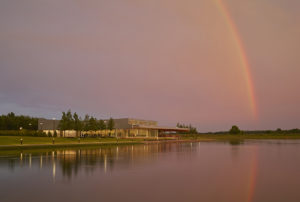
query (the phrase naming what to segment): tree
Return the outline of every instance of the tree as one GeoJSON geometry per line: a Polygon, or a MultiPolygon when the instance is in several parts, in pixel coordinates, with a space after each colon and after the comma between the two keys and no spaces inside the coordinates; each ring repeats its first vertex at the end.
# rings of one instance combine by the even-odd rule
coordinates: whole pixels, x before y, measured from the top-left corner
{"type": "Polygon", "coordinates": [[[88,114],[86,114],[84,119],[83,122],[83,130],[85,131],[89,131],[90,130],[89,125],[89,120],[90,118],[88,114]]]}
{"type": "Polygon", "coordinates": [[[11,112],[7,114],[6,123],[7,129],[10,130],[18,130],[16,118],[15,114],[12,112],[11,112]]]}
{"type": "Polygon", "coordinates": [[[97,119],[92,116],[91,116],[88,123],[89,127],[89,130],[93,131],[97,131],[98,129],[98,124],[97,119]]]}
{"type": "Polygon", "coordinates": [[[190,130],[187,132],[180,132],[178,133],[187,134],[188,133],[193,134],[197,134],[198,132],[195,126],[194,128],[191,124],[187,125],[178,123],[176,125],[177,128],[187,128],[190,130]]]}
{"type": "Polygon", "coordinates": [[[111,117],[108,121],[107,125],[107,129],[111,130],[110,131],[114,129],[115,124],[113,119],[111,117]]]}
{"type": "Polygon", "coordinates": [[[114,120],[111,118],[108,120],[107,127],[109,130],[113,130],[115,125],[114,120]]]}
{"type": "Polygon", "coordinates": [[[197,134],[198,133],[197,129],[190,124],[188,128],[189,128],[189,133],[192,134],[197,134]]]}
{"type": "Polygon", "coordinates": [[[98,126],[100,130],[105,130],[106,128],[106,126],[104,120],[99,120],[98,122],[98,126]]]}
{"type": "Polygon", "coordinates": [[[74,128],[74,121],[71,110],[68,110],[66,114],[66,129],[69,130],[73,130],[74,128]]]}
{"type": "Polygon", "coordinates": [[[37,130],[38,123],[38,119],[23,115],[17,116],[12,112],[5,115],[1,115],[0,118],[0,130],[19,130],[20,127],[27,130],[37,130]]]}
{"type": "Polygon", "coordinates": [[[229,132],[231,134],[240,134],[241,132],[241,130],[237,127],[239,126],[233,125],[229,132]]]}
{"type": "Polygon", "coordinates": [[[55,129],[54,132],[53,137],[57,137],[57,133],[55,129]]]}
{"type": "Polygon", "coordinates": [[[0,130],[5,130],[5,120],[3,116],[0,116],[0,130]]]}
{"type": "Polygon", "coordinates": [[[65,129],[66,131],[68,126],[67,121],[68,123],[67,117],[65,112],[62,112],[61,122],[60,120],[58,127],[62,132],[63,130],[63,136],[65,136],[65,129]]]}
{"type": "Polygon", "coordinates": [[[184,124],[177,123],[176,127],[177,126],[179,128],[188,128],[188,126],[184,124]]]}
{"type": "Polygon", "coordinates": [[[74,129],[76,132],[76,137],[78,137],[78,132],[79,132],[83,129],[83,125],[82,122],[78,116],[76,112],[73,114],[73,120],[74,122],[73,127],[74,125],[74,129]]]}

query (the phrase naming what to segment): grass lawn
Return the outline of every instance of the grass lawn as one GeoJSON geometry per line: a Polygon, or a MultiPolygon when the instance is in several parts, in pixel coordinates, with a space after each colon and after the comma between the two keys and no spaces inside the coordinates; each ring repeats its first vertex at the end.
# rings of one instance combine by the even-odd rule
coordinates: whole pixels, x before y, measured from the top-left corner
{"type": "MultiPolygon", "coordinates": [[[[23,141],[23,145],[45,144],[52,144],[52,138],[48,137],[40,137],[20,136],[0,136],[0,146],[9,145],[20,145],[20,140],[22,137],[23,141]]],[[[80,138],[80,143],[90,143],[109,142],[117,142],[117,138],[80,138]]],[[[56,137],[55,140],[55,144],[67,144],[78,143],[78,138],[64,138],[56,137]]],[[[142,141],[137,139],[133,140],[127,139],[118,139],[118,142],[138,141],[142,141]]]]}

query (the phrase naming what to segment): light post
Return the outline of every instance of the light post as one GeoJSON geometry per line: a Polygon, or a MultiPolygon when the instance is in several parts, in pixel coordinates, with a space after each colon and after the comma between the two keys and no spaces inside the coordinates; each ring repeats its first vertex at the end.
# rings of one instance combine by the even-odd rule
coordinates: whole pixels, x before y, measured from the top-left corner
{"type": "Polygon", "coordinates": [[[55,122],[56,118],[52,118],[53,120],[53,135],[51,136],[54,136],[54,131],[56,130],[55,127],[55,122]]]}
{"type": "Polygon", "coordinates": [[[20,127],[19,129],[20,131],[21,136],[22,134],[22,129],[24,128],[20,127]]]}
{"type": "MultiPolygon", "coordinates": [[[[23,140],[21,136],[20,142],[21,146],[23,144],[23,140]]],[[[19,129],[22,137],[22,129],[24,128],[21,127],[19,129]]]]}

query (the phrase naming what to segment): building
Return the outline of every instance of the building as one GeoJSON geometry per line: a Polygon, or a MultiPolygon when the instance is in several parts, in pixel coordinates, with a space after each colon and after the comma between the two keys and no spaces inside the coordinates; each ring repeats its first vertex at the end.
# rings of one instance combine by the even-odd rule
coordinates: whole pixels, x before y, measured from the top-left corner
{"type": "MultiPolygon", "coordinates": [[[[127,118],[120,119],[114,119],[115,126],[113,131],[108,130],[88,131],[82,131],[79,135],[88,135],[111,136],[123,138],[145,138],[158,137],[159,133],[174,132],[187,132],[190,130],[186,128],[169,127],[163,126],[159,126],[156,121],[146,120],[127,118]]],[[[58,126],[59,124],[59,120],[39,119],[38,122],[38,129],[44,132],[48,133],[48,132],[52,133],[56,130],[57,134],[62,135],[62,134],[59,130],[58,126]]],[[[65,131],[64,136],[67,137],[76,137],[76,131],[69,130],[71,131],[65,131]]],[[[104,121],[107,122],[107,120],[104,121]]]]}
{"type": "Polygon", "coordinates": [[[186,132],[189,130],[185,128],[169,127],[163,126],[159,126],[156,121],[145,120],[126,118],[122,119],[114,119],[115,123],[116,136],[121,137],[158,137],[158,134],[164,132],[186,132]]]}
{"type": "Polygon", "coordinates": [[[59,128],[59,124],[60,120],[51,119],[39,118],[38,121],[38,130],[48,133],[49,132],[53,134],[54,132],[55,130],[57,134],[60,134],[59,128]]]}
{"type": "Polygon", "coordinates": [[[38,121],[38,130],[59,130],[59,128],[58,128],[60,120],[50,119],[39,118],[38,121]]]}

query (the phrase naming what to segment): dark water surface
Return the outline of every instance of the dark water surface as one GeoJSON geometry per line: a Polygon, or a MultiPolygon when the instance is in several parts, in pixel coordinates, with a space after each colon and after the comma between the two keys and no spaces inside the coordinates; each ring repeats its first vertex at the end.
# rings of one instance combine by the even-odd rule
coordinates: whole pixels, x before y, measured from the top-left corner
{"type": "Polygon", "coordinates": [[[75,202],[112,201],[138,202],[143,201],[190,201],[217,202],[221,201],[232,202],[250,202],[254,201],[269,202],[300,202],[300,140],[271,140],[269,141],[247,141],[240,144],[236,142],[222,142],[180,143],[117,146],[98,148],[67,149],[11,152],[0,152],[0,202],[12,201],[45,202],[51,201],[60,202],[71,201],[75,202]]]}

